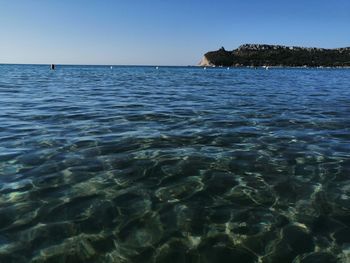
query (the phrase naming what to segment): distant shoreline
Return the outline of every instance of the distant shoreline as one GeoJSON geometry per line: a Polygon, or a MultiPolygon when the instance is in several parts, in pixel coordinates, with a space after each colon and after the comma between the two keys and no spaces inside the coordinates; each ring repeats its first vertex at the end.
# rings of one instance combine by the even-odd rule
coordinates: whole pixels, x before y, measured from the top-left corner
{"type": "Polygon", "coordinates": [[[211,66],[205,66],[199,65],[196,67],[205,68],[232,68],[230,69],[239,68],[258,69],[266,68],[266,67],[270,69],[350,69],[350,66],[333,66],[335,67],[329,66],[268,66],[246,66],[242,65],[236,66],[227,66],[229,67],[223,66],[215,66],[209,65],[211,66]]]}
{"type": "Polygon", "coordinates": [[[257,67],[261,66],[276,67],[334,67],[338,68],[343,67],[350,67],[350,47],[332,49],[316,48],[310,48],[291,46],[252,44],[245,44],[231,51],[228,51],[223,47],[216,51],[207,52],[203,57],[198,66],[231,66],[229,67],[236,66],[257,67]]]}

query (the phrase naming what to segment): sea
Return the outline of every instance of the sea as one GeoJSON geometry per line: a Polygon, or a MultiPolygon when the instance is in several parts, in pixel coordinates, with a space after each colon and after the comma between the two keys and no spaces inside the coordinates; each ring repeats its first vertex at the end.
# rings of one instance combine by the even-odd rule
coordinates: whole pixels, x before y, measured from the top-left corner
{"type": "Polygon", "coordinates": [[[1,64],[0,69],[0,263],[45,262],[71,263],[82,262],[199,262],[242,262],[273,263],[350,262],[350,69],[230,68],[111,66],[58,66],[52,71],[48,65],[11,65],[1,64]]]}

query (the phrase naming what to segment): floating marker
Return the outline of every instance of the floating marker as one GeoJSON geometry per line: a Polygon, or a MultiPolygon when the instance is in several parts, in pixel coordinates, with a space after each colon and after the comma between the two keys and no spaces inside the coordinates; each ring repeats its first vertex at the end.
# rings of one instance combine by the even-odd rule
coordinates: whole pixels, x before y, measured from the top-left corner
{"type": "Polygon", "coordinates": [[[156,69],[157,70],[160,68],[157,66],[156,69]]]}

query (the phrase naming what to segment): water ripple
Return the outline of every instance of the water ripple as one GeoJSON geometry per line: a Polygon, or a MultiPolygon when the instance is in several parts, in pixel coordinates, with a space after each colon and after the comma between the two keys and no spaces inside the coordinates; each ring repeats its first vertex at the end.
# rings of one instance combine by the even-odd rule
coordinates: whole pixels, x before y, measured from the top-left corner
{"type": "Polygon", "coordinates": [[[46,66],[18,65],[0,65],[0,182],[0,262],[234,262],[348,262],[350,238],[350,182],[348,176],[350,169],[350,70],[278,69],[269,70],[239,69],[234,70],[160,67],[158,71],[151,67],[122,67],[86,66],[61,66],[50,72],[46,66]]]}

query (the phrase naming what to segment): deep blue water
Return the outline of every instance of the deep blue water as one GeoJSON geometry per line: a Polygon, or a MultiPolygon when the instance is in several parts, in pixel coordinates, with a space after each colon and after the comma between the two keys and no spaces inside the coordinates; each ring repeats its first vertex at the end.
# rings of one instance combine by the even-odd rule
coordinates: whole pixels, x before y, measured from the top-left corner
{"type": "Polygon", "coordinates": [[[46,66],[17,65],[0,65],[0,262],[265,262],[350,262],[350,69],[207,69],[184,67],[144,67],[60,66],[53,72],[46,66]]]}

